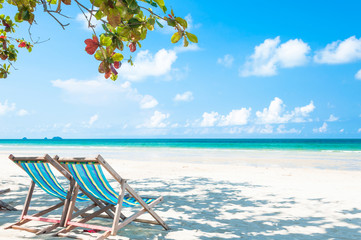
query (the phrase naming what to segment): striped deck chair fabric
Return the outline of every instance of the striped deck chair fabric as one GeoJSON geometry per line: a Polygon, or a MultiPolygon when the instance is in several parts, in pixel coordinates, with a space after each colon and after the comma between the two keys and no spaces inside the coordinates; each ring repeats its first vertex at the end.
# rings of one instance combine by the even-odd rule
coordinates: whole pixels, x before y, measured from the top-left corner
{"type": "Polygon", "coordinates": [[[73,198],[81,202],[90,200],[84,193],[80,194],[73,194],[73,191],[76,186],[75,181],[68,172],[63,171],[62,167],[52,163],[53,159],[47,154],[42,157],[16,157],[10,153],[9,159],[26,172],[32,180],[29,187],[28,193],[25,200],[24,205],[19,221],[8,226],[4,229],[13,229],[22,230],[34,233],[37,235],[51,232],[53,230],[59,227],[66,227],[67,215],[71,198],[73,198]],[[41,197],[40,200],[47,208],[41,210],[35,207],[32,214],[28,214],[33,197],[35,186],[37,186],[51,196],[55,197],[57,199],[50,199],[46,201],[41,197]],[[53,165],[68,181],[68,190],[66,190],[60,185],[49,164],[53,165]],[[52,224],[29,226],[23,226],[32,221],[37,221],[52,224]],[[54,213],[54,211],[62,209],[62,214],[54,213]],[[50,214],[55,215],[57,216],[51,216],[50,214]]]}
{"type": "MultiPolygon", "coordinates": [[[[109,183],[104,174],[100,165],[96,164],[89,163],[89,164],[80,163],[60,162],[62,164],[66,164],[70,172],[76,181],[84,191],[101,200],[116,206],[119,196],[119,192],[115,191],[109,183]]],[[[123,200],[123,207],[131,207],[136,206],[141,204],[132,197],[126,194],[123,200]]],[[[142,198],[148,205],[155,200],[154,198],[142,198]]]]}
{"type": "MultiPolygon", "coordinates": [[[[41,161],[37,162],[31,161],[14,161],[22,166],[27,173],[36,184],[38,186],[42,189],[47,193],[58,198],[65,199],[67,195],[67,191],[62,187],[51,170],[48,163],[41,162],[41,161]]],[[[82,202],[90,199],[81,192],[77,197],[77,201],[82,202]]]]}
{"type": "Polygon", "coordinates": [[[122,178],[103,158],[100,154],[95,158],[55,158],[56,162],[49,161],[55,167],[57,163],[72,176],[76,183],[70,203],[67,218],[75,219],[67,222],[67,227],[58,232],[57,236],[67,237],[69,232],[78,227],[98,230],[105,232],[97,239],[105,239],[111,235],[115,236],[120,229],[132,222],[140,222],[150,224],[160,225],[166,230],[170,229],[167,225],[152,208],[163,201],[163,197],[151,198],[139,196],[129,185],[126,179],[122,178]],[[76,201],[76,194],[79,190],[86,194],[94,203],[93,205],[100,208],[90,214],[84,214],[86,218],[78,220],[72,215],[74,205],[76,201]],[[89,224],[88,222],[96,217],[100,217],[112,219],[112,223],[111,227],[109,226],[89,224]],[[112,187],[104,174],[103,170],[106,170],[120,186],[119,192],[112,187]],[[122,211],[122,207],[135,207],[130,216],[126,216],[122,211]],[[148,212],[154,220],[144,219],[138,217],[148,212]]]}

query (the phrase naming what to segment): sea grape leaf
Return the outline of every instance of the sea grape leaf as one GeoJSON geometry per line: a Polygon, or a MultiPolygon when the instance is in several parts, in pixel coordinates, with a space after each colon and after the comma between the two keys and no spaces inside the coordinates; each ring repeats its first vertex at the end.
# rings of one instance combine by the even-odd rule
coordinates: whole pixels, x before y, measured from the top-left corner
{"type": "Polygon", "coordinates": [[[182,18],[178,17],[175,18],[175,19],[183,28],[187,28],[188,26],[187,25],[187,21],[182,18]]]}
{"type": "Polygon", "coordinates": [[[124,57],[123,56],[121,53],[115,53],[112,57],[112,58],[114,62],[118,62],[122,61],[124,57]]]}
{"type": "Polygon", "coordinates": [[[186,33],[185,31],[186,35],[190,41],[194,43],[198,43],[198,39],[197,36],[191,33],[187,32],[186,33]]]}
{"type": "Polygon", "coordinates": [[[181,38],[181,36],[179,32],[176,32],[176,34],[175,32],[171,38],[171,42],[173,43],[177,43],[181,38]]]}

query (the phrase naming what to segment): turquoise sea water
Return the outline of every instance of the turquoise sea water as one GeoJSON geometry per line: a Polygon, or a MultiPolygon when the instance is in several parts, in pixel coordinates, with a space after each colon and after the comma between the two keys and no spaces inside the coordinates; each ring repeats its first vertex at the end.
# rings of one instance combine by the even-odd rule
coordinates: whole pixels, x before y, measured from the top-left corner
{"type": "Polygon", "coordinates": [[[0,139],[0,147],[17,146],[57,146],[61,147],[72,146],[86,147],[90,146],[103,147],[150,147],[155,148],[159,147],[174,148],[202,148],[225,149],[241,149],[264,150],[291,150],[314,151],[361,151],[361,139],[63,139],[59,140],[33,139],[22,140],[18,139],[0,139]]]}

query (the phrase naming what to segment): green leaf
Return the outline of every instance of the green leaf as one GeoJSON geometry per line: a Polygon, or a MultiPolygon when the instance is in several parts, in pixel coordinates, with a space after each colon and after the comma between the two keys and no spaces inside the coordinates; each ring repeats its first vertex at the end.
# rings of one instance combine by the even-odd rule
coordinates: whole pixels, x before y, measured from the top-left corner
{"type": "Polygon", "coordinates": [[[112,43],[112,41],[110,37],[106,37],[106,36],[102,34],[100,37],[100,44],[104,46],[110,46],[112,43]]]}
{"type": "Polygon", "coordinates": [[[91,0],[91,4],[92,3],[95,5],[93,6],[99,7],[100,7],[100,6],[103,2],[103,0],[91,0]]]}
{"type": "Polygon", "coordinates": [[[155,23],[155,19],[153,18],[149,18],[147,21],[149,24],[154,25],[155,23]]]}
{"type": "Polygon", "coordinates": [[[110,76],[111,80],[116,81],[118,77],[119,76],[112,73],[111,78],[110,76]]]}
{"type": "Polygon", "coordinates": [[[115,44],[116,48],[117,48],[121,51],[123,51],[124,45],[122,41],[118,38],[117,39],[113,38],[113,42],[115,42],[115,44]]]}
{"type": "Polygon", "coordinates": [[[133,18],[128,21],[128,25],[133,28],[136,28],[142,24],[142,22],[141,22],[137,19],[135,18],[133,18]]]}
{"type": "Polygon", "coordinates": [[[165,14],[167,11],[167,10],[166,6],[165,6],[161,7],[161,8],[165,14]]]}
{"type": "Polygon", "coordinates": [[[156,21],[157,25],[161,28],[165,27],[157,20],[156,21]]]}
{"type": "Polygon", "coordinates": [[[23,22],[23,21],[19,12],[17,13],[16,14],[14,18],[16,22],[23,22]]]}
{"type": "Polygon", "coordinates": [[[30,12],[27,10],[26,10],[22,12],[22,19],[26,21],[28,21],[30,17],[30,12]]]}
{"type": "Polygon", "coordinates": [[[139,7],[136,1],[137,0],[126,0],[126,1],[128,4],[129,9],[134,10],[135,10],[139,7]]]}
{"type": "Polygon", "coordinates": [[[112,57],[112,58],[114,62],[118,62],[122,61],[124,57],[123,56],[121,53],[115,53],[112,57]]]}
{"type": "Polygon", "coordinates": [[[184,29],[187,28],[187,21],[182,18],[178,17],[175,18],[175,19],[184,29]]]}
{"type": "Polygon", "coordinates": [[[97,50],[94,56],[95,58],[96,59],[100,61],[103,61],[104,59],[104,58],[103,54],[101,50],[97,50]]]}
{"type": "Polygon", "coordinates": [[[152,1],[148,0],[143,0],[152,6],[154,7],[158,7],[158,5],[152,1]]]}
{"type": "Polygon", "coordinates": [[[172,27],[175,27],[176,25],[176,24],[175,20],[170,18],[166,18],[167,24],[172,27]]]}
{"type": "Polygon", "coordinates": [[[194,43],[198,43],[198,39],[197,36],[191,33],[187,32],[186,33],[185,31],[186,35],[190,41],[194,43]]]}
{"type": "Polygon", "coordinates": [[[155,2],[161,7],[165,6],[164,0],[152,0],[155,2]]]}
{"type": "Polygon", "coordinates": [[[181,34],[178,32],[176,32],[176,34],[175,32],[171,38],[171,42],[173,43],[177,43],[181,38],[181,34]]]}
{"type": "Polygon", "coordinates": [[[97,20],[100,20],[103,16],[104,18],[104,15],[102,11],[100,10],[98,11],[97,12],[94,16],[97,20]]]}

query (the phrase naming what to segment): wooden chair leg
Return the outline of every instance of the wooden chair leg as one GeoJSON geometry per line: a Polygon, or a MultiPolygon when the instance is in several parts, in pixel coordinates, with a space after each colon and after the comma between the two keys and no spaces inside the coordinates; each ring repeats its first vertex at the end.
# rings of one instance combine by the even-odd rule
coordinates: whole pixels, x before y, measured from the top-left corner
{"type": "Polygon", "coordinates": [[[27,196],[25,201],[23,210],[20,218],[22,219],[27,213],[30,205],[31,200],[35,185],[35,183],[36,182],[32,181],[31,182],[27,196]]]}
{"type": "Polygon", "coordinates": [[[70,221],[72,218],[72,216],[74,209],[77,197],[79,189],[79,186],[76,182],[75,185],[72,197],[70,201],[69,208],[67,209],[68,211],[66,215],[65,221],[65,225],[67,225],[68,221],[70,221]]]}
{"type": "Polygon", "coordinates": [[[27,214],[30,204],[31,200],[35,185],[34,181],[31,181],[26,199],[24,205],[19,221],[8,226],[4,229],[7,229],[11,228],[16,225],[19,226],[23,225],[24,224],[29,221],[23,220],[23,217],[27,214]]]}
{"type": "Polygon", "coordinates": [[[69,207],[69,205],[71,205],[72,196],[73,190],[75,184],[74,180],[71,180],[69,186],[68,192],[66,198],[64,202],[64,205],[60,222],[60,226],[63,227],[66,225],[67,216],[69,207]]]}
{"type": "MultiPolygon", "coordinates": [[[[124,227],[133,221],[135,221],[137,217],[138,217],[143,214],[147,212],[147,211],[144,207],[143,209],[134,214],[126,219],[117,226],[117,231],[124,227]]],[[[151,208],[153,207],[162,201],[162,197],[160,197],[148,205],[149,208],[151,208]]],[[[159,225],[161,225],[160,223],[159,225]]]]}
{"type": "Polygon", "coordinates": [[[122,179],[121,184],[121,192],[118,198],[118,200],[116,208],[115,215],[113,221],[112,229],[111,234],[112,236],[116,235],[117,231],[117,226],[118,226],[121,213],[122,206],[125,192],[125,188],[126,180],[124,179],[122,179]]]}
{"type": "MultiPolygon", "coordinates": [[[[126,185],[126,189],[140,204],[160,225],[162,225],[165,230],[169,230],[169,228],[167,224],[159,217],[157,213],[155,213],[153,209],[151,209],[150,205],[149,205],[146,203],[144,201],[127,183],[126,185]]],[[[164,198],[160,197],[160,201],[164,200],[162,199],[164,198]]]]}

